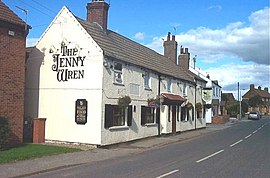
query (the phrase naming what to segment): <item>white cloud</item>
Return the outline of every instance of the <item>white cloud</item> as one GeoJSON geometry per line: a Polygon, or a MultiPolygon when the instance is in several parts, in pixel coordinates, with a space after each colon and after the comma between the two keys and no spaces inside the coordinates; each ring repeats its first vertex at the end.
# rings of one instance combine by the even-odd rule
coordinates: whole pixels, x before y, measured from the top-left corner
{"type": "Polygon", "coordinates": [[[40,38],[27,38],[26,41],[26,47],[30,47],[35,46],[37,42],[39,39],[40,38]]]}
{"type": "Polygon", "coordinates": [[[215,5],[208,7],[207,11],[208,10],[214,10],[221,11],[222,10],[222,6],[218,5],[215,5]]]}
{"type": "MultiPolygon", "coordinates": [[[[176,39],[179,44],[189,48],[192,56],[197,55],[199,60],[205,64],[214,63],[222,65],[214,68],[205,69],[210,75],[213,80],[218,80],[223,89],[224,92],[237,91],[237,82],[240,82],[242,88],[249,89],[249,84],[255,84],[256,86],[269,87],[270,83],[269,46],[269,19],[270,8],[268,7],[252,13],[248,18],[250,23],[248,24],[244,22],[234,22],[221,29],[212,29],[205,27],[199,27],[180,34],[176,35],[176,39]],[[230,58],[230,63],[226,63],[226,58],[230,58]],[[241,64],[238,63],[242,60],[241,64]]],[[[162,54],[163,54],[162,38],[166,40],[166,36],[161,37],[155,37],[147,46],[162,54]]]]}
{"type": "Polygon", "coordinates": [[[140,32],[139,32],[135,34],[135,39],[140,40],[144,40],[144,33],[140,32]]]}
{"type": "Polygon", "coordinates": [[[255,84],[264,87],[270,87],[270,71],[270,67],[269,65],[257,64],[240,64],[228,63],[230,64],[225,64],[221,66],[207,69],[206,72],[210,74],[211,79],[213,79],[218,80],[221,86],[223,86],[223,92],[237,90],[237,82],[241,83],[241,88],[244,89],[248,89],[250,84],[255,84]]]}
{"type": "MultiPolygon", "coordinates": [[[[249,26],[243,26],[246,24],[243,22],[236,22],[228,24],[225,28],[219,29],[212,29],[205,27],[199,27],[196,29],[192,29],[186,32],[176,35],[176,40],[186,47],[188,47],[190,52],[197,55],[201,59],[205,61],[211,62],[215,62],[221,59],[225,55],[229,55],[237,57],[245,61],[252,61],[258,64],[265,64],[269,65],[269,18],[270,8],[264,8],[264,9],[254,12],[248,17],[250,22],[249,26]]],[[[158,46],[154,45],[163,37],[157,37],[153,39],[152,43],[146,46],[156,46],[155,50],[161,54],[163,50],[162,43],[158,46]]]]}

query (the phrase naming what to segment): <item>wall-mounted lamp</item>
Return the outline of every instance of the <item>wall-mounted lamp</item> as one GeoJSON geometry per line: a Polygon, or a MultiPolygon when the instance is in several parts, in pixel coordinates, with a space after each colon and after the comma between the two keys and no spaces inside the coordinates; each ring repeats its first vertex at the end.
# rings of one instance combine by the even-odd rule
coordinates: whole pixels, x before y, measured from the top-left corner
{"type": "Polygon", "coordinates": [[[109,63],[106,61],[104,61],[103,64],[104,67],[107,68],[109,67],[109,63]]]}

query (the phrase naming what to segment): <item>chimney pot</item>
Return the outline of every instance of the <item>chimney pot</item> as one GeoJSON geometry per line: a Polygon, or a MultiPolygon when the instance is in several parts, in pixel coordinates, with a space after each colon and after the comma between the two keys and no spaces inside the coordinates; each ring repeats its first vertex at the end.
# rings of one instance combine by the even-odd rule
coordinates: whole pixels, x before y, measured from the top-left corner
{"type": "Polygon", "coordinates": [[[265,86],[264,91],[268,92],[268,87],[266,87],[265,86]]]}
{"type": "Polygon", "coordinates": [[[167,40],[168,41],[170,41],[170,37],[171,33],[169,32],[168,31],[167,40]]]}
{"type": "Polygon", "coordinates": [[[188,48],[185,48],[185,54],[188,54],[188,48]]]}
{"type": "Polygon", "coordinates": [[[250,90],[254,90],[254,84],[250,84],[250,90]]]}
{"type": "Polygon", "coordinates": [[[259,86],[258,89],[261,90],[261,86],[259,86]]]}
{"type": "Polygon", "coordinates": [[[175,41],[175,35],[172,35],[172,41],[175,41]]]}

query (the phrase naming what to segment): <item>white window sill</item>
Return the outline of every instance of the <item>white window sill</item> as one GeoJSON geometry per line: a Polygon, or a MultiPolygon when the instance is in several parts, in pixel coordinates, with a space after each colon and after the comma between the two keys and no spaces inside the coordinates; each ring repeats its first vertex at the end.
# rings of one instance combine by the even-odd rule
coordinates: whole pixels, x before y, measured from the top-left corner
{"type": "Polygon", "coordinates": [[[145,125],[145,126],[149,127],[153,127],[158,125],[155,123],[148,123],[146,124],[145,125]]]}
{"type": "Polygon", "coordinates": [[[113,82],[113,84],[120,86],[124,86],[124,84],[122,83],[113,82]]]}
{"type": "Polygon", "coordinates": [[[119,130],[127,130],[130,128],[127,126],[114,126],[109,128],[110,131],[119,130]]]}
{"type": "Polygon", "coordinates": [[[145,90],[151,91],[153,90],[149,87],[144,87],[145,90]]]}

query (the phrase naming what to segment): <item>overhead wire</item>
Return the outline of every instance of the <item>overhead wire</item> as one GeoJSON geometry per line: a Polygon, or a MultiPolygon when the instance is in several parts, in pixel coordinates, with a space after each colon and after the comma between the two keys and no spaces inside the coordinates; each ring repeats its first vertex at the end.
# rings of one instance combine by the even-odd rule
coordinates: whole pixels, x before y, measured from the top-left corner
{"type": "MultiPolygon", "coordinates": [[[[41,13],[49,17],[54,18],[54,16],[50,15],[49,14],[44,12],[37,8],[33,6],[28,3],[26,3],[26,2],[22,0],[17,0],[20,1],[22,3],[23,3],[28,6],[37,11],[40,13],[41,13]]],[[[50,12],[54,13],[54,12],[50,10],[50,12]]],[[[43,9],[45,6],[43,8],[43,6],[42,4],[43,9]]],[[[38,4],[40,4],[39,2],[38,4]]]]}

